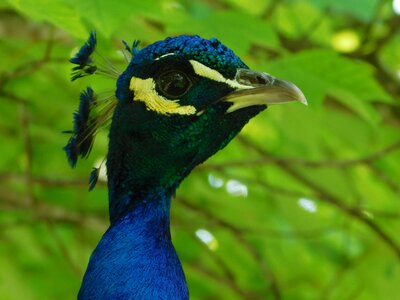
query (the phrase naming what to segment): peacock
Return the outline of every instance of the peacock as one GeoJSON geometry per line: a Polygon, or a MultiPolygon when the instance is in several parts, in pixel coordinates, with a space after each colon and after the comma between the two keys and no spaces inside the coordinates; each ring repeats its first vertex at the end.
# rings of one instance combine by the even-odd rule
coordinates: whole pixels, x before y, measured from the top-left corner
{"type": "MultiPolygon", "coordinates": [[[[171,240],[170,229],[170,211],[171,199],[180,183],[195,167],[226,146],[239,132],[249,120],[272,104],[295,101],[307,104],[305,96],[294,84],[274,77],[266,73],[253,71],[231,50],[215,38],[205,39],[198,36],[183,35],[162,40],[140,49],[138,40],[131,45],[123,41],[128,66],[122,73],[96,51],[96,35],[93,31],[86,42],[69,61],[75,65],[72,70],[72,80],[94,74],[105,75],[116,79],[116,89],[112,96],[100,96],[90,86],[81,93],[79,109],[74,113],[74,125],[72,130],[65,131],[71,135],[65,149],[71,167],[75,166],[79,158],[87,158],[93,146],[96,133],[103,128],[109,129],[109,145],[106,163],[108,183],[110,225],[92,254],[77,299],[188,299],[189,295],[183,270],[171,240]]],[[[89,189],[93,189],[99,175],[99,168],[95,168],[90,175],[89,189]]]]}

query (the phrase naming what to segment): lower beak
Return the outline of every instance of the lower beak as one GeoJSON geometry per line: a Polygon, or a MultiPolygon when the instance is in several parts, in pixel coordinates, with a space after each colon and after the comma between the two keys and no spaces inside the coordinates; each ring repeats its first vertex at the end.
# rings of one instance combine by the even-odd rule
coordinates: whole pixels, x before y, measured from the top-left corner
{"type": "Polygon", "coordinates": [[[297,86],[290,82],[276,78],[266,73],[253,71],[248,69],[238,69],[235,78],[235,80],[240,87],[236,90],[224,97],[221,101],[231,102],[232,104],[227,111],[227,114],[243,108],[258,105],[267,105],[284,103],[298,101],[307,106],[307,101],[303,93],[297,86]]]}

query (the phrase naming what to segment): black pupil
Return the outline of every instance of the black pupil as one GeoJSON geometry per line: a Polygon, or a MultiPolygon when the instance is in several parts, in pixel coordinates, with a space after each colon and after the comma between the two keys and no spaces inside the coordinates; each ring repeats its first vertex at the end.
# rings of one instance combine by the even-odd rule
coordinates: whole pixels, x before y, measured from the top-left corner
{"type": "Polygon", "coordinates": [[[174,98],[177,98],[185,94],[190,87],[191,83],[189,79],[186,74],[180,71],[168,71],[160,76],[158,82],[158,86],[161,92],[166,96],[174,98]]]}

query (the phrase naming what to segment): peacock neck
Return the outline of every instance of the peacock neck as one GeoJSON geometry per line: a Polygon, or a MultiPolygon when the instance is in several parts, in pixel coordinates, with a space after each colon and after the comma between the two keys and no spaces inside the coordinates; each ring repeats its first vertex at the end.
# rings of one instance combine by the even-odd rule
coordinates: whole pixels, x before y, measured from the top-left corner
{"type": "Polygon", "coordinates": [[[82,285],[78,299],[177,299],[181,300],[188,299],[188,293],[184,274],[179,260],[171,241],[169,210],[171,197],[160,196],[141,201],[138,205],[120,218],[114,221],[102,238],[92,255],[82,285]]]}
{"type": "Polygon", "coordinates": [[[186,166],[190,164],[184,160],[185,152],[177,151],[171,151],[170,146],[172,140],[155,141],[155,136],[166,136],[165,132],[157,128],[156,124],[150,124],[141,118],[150,113],[143,107],[120,103],[115,110],[109,136],[109,149],[107,159],[107,167],[109,198],[109,208],[111,224],[129,212],[146,203],[152,202],[160,204],[163,209],[169,208],[170,199],[178,185],[191,168],[179,166],[182,164],[186,166]],[[131,120],[136,120],[135,126],[130,126],[131,120]]]}
{"type": "Polygon", "coordinates": [[[163,153],[169,152],[166,142],[155,144],[153,136],[157,131],[153,128],[141,128],[147,124],[139,120],[147,111],[138,111],[128,104],[119,104],[114,112],[113,121],[111,126],[109,148],[107,159],[107,168],[109,195],[109,208],[111,225],[102,238],[92,255],[87,269],[79,295],[79,299],[171,299],[184,300],[188,299],[188,292],[182,267],[172,243],[170,233],[170,210],[171,198],[177,186],[184,176],[174,168],[175,164],[170,162],[178,161],[179,153],[172,153],[176,156],[171,159],[163,160],[163,153]],[[137,125],[132,128],[128,125],[132,119],[137,121],[137,125]]]}
{"type": "Polygon", "coordinates": [[[169,213],[171,202],[172,192],[162,188],[154,189],[150,191],[143,191],[139,186],[133,186],[128,183],[124,184],[124,183],[117,185],[121,188],[116,189],[112,182],[109,181],[109,207],[110,221],[112,225],[120,219],[127,215],[133,215],[144,221],[147,220],[156,219],[168,221],[165,225],[169,228],[169,213]]]}

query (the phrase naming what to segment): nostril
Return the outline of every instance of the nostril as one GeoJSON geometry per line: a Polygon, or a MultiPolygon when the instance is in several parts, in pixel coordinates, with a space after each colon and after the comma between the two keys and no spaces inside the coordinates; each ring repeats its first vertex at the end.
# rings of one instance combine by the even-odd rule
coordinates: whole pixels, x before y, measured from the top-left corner
{"type": "Polygon", "coordinates": [[[249,76],[249,74],[243,74],[239,79],[241,83],[249,85],[253,85],[258,83],[258,81],[256,77],[249,76]]]}
{"type": "Polygon", "coordinates": [[[257,82],[255,83],[264,85],[268,83],[268,81],[266,80],[267,79],[259,75],[258,75],[255,77],[257,82]]]}
{"type": "Polygon", "coordinates": [[[267,85],[273,83],[274,79],[273,77],[266,73],[257,72],[246,69],[239,69],[237,72],[236,76],[236,80],[241,84],[250,86],[254,86],[267,85]]]}

